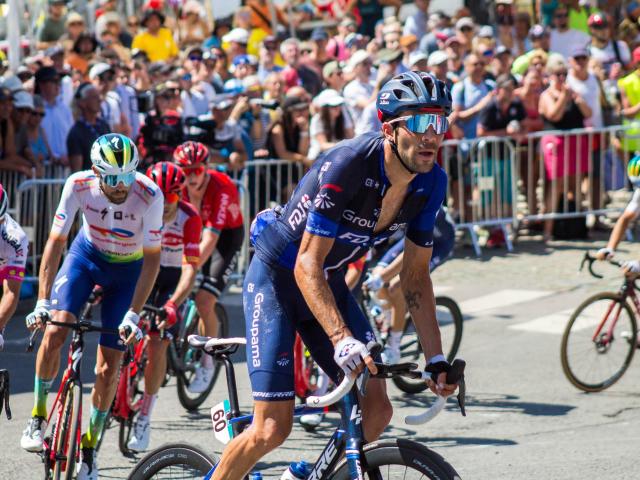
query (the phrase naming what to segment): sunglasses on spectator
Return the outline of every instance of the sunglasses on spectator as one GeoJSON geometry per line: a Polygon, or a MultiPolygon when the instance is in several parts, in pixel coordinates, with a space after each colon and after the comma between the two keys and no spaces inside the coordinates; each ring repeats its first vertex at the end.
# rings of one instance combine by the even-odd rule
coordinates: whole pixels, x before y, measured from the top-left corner
{"type": "Polygon", "coordinates": [[[188,58],[190,61],[194,61],[198,62],[202,61],[203,57],[200,55],[189,55],[188,58]]]}
{"type": "Polygon", "coordinates": [[[35,111],[31,111],[31,115],[39,117],[41,117],[41,118],[45,116],[45,112],[43,111],[37,111],[33,110],[35,111]]]}
{"type": "Polygon", "coordinates": [[[115,187],[121,183],[126,187],[132,185],[135,180],[135,171],[122,174],[108,175],[103,175],[100,177],[103,182],[110,187],[115,187]]]}
{"type": "Polygon", "coordinates": [[[128,22],[128,26],[131,27],[136,27],[140,24],[139,23],[134,21],[135,22],[128,22]]]}
{"type": "Polygon", "coordinates": [[[183,172],[184,171],[185,175],[189,176],[193,175],[198,176],[202,174],[205,170],[205,166],[203,165],[198,165],[200,166],[188,167],[182,167],[183,172]]]}
{"type": "Polygon", "coordinates": [[[192,75],[190,73],[186,73],[179,78],[184,81],[191,81],[192,79],[192,75]]]}
{"type": "Polygon", "coordinates": [[[27,107],[19,107],[21,108],[16,108],[16,111],[20,113],[31,113],[32,111],[32,109],[27,107]]]}
{"type": "Polygon", "coordinates": [[[464,26],[460,28],[460,31],[465,32],[470,32],[474,29],[472,27],[468,26],[464,26]]]}
{"type": "Polygon", "coordinates": [[[429,113],[423,114],[415,114],[417,115],[399,117],[388,122],[390,124],[404,121],[407,129],[414,134],[424,134],[430,127],[433,128],[434,132],[439,135],[447,132],[449,127],[448,119],[445,115],[429,113]]]}
{"type": "Polygon", "coordinates": [[[580,55],[580,56],[573,57],[575,61],[580,62],[588,60],[588,56],[584,55],[580,55]]]}
{"type": "Polygon", "coordinates": [[[563,18],[567,18],[568,16],[568,14],[566,13],[562,14],[562,13],[560,14],[554,14],[554,18],[559,18],[559,19],[563,18]]]}
{"type": "Polygon", "coordinates": [[[68,26],[83,26],[84,24],[84,22],[79,21],[76,21],[68,23],[68,26]]]}
{"type": "Polygon", "coordinates": [[[103,82],[110,82],[114,80],[115,78],[115,74],[111,73],[106,73],[104,74],[99,76],[99,79],[103,82]]]}
{"type": "Polygon", "coordinates": [[[558,77],[562,77],[566,78],[567,76],[567,71],[557,71],[552,73],[552,75],[554,75],[558,77]]]}

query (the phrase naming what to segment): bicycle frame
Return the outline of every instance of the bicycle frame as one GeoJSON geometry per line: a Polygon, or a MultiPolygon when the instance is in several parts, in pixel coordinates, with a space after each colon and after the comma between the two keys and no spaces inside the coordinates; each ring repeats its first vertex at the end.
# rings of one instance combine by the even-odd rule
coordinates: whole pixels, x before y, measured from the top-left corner
{"type": "MultiPolygon", "coordinates": [[[[622,305],[616,302],[612,302],[596,329],[592,337],[592,342],[607,345],[613,337],[613,332],[618,321],[622,309],[622,305]],[[603,338],[599,338],[601,332],[615,305],[618,305],[618,307],[613,320],[607,328],[606,336],[603,338]]],[[[626,298],[631,298],[635,311],[636,317],[640,317],[640,301],[639,301],[635,291],[638,287],[635,285],[635,281],[626,277],[619,291],[623,302],[626,302],[626,298]]]]}
{"type": "Polygon", "coordinates": [[[140,408],[142,399],[134,403],[130,401],[133,398],[132,385],[129,379],[138,375],[138,367],[139,361],[146,348],[147,341],[146,337],[134,346],[133,354],[126,352],[121,365],[120,373],[116,393],[112,410],[112,415],[119,419],[127,420],[140,408]]]}
{"type": "MultiPolygon", "coordinates": [[[[180,329],[180,335],[176,338],[174,337],[170,342],[167,351],[168,368],[176,375],[180,375],[186,381],[184,377],[185,373],[188,369],[184,363],[180,360],[176,343],[178,339],[183,337],[183,332],[189,327],[196,317],[197,313],[195,302],[192,298],[189,298],[185,301],[184,316],[180,329]]],[[[188,345],[180,345],[179,348],[188,348],[188,345]]]]}

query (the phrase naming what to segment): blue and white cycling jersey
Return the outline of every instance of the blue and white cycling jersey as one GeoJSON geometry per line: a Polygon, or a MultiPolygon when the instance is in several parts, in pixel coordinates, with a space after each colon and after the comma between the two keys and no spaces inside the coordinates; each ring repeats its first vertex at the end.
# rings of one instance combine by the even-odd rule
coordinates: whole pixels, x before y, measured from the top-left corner
{"type": "Polygon", "coordinates": [[[434,225],[437,212],[444,200],[447,183],[446,173],[436,164],[429,173],[418,174],[410,184],[402,206],[394,220],[383,230],[374,234],[381,209],[382,201],[391,184],[384,171],[384,138],[378,133],[369,133],[340,143],[320,156],[311,169],[301,180],[292,197],[281,212],[267,210],[259,214],[252,228],[252,238],[257,254],[265,263],[293,269],[304,230],[319,236],[335,238],[335,242],[326,259],[325,268],[327,272],[337,270],[363,255],[370,247],[387,239],[399,229],[405,230],[408,238],[419,246],[432,247],[434,225]]]}

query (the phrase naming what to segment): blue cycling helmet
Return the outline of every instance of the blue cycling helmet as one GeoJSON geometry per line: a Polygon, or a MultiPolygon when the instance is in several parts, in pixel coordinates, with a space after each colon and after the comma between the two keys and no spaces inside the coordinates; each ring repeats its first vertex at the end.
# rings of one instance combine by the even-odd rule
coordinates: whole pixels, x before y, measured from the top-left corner
{"type": "Polygon", "coordinates": [[[382,86],[377,98],[376,105],[380,121],[385,121],[399,116],[400,112],[410,110],[435,109],[442,109],[447,116],[451,113],[452,103],[451,93],[444,83],[428,72],[412,71],[397,75],[382,86]]]}

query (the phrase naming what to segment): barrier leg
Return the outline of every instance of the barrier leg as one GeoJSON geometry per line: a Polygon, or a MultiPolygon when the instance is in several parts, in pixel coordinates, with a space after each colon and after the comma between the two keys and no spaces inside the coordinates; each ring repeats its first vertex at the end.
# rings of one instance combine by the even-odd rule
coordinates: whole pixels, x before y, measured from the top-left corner
{"type": "Polygon", "coordinates": [[[503,234],[508,252],[512,252],[513,250],[513,245],[511,239],[509,235],[509,229],[508,229],[506,224],[501,224],[500,227],[503,233],[503,234]]]}
{"type": "Polygon", "coordinates": [[[478,237],[472,225],[468,227],[467,227],[471,238],[474,251],[477,257],[480,257],[482,254],[480,246],[478,237]]]}

